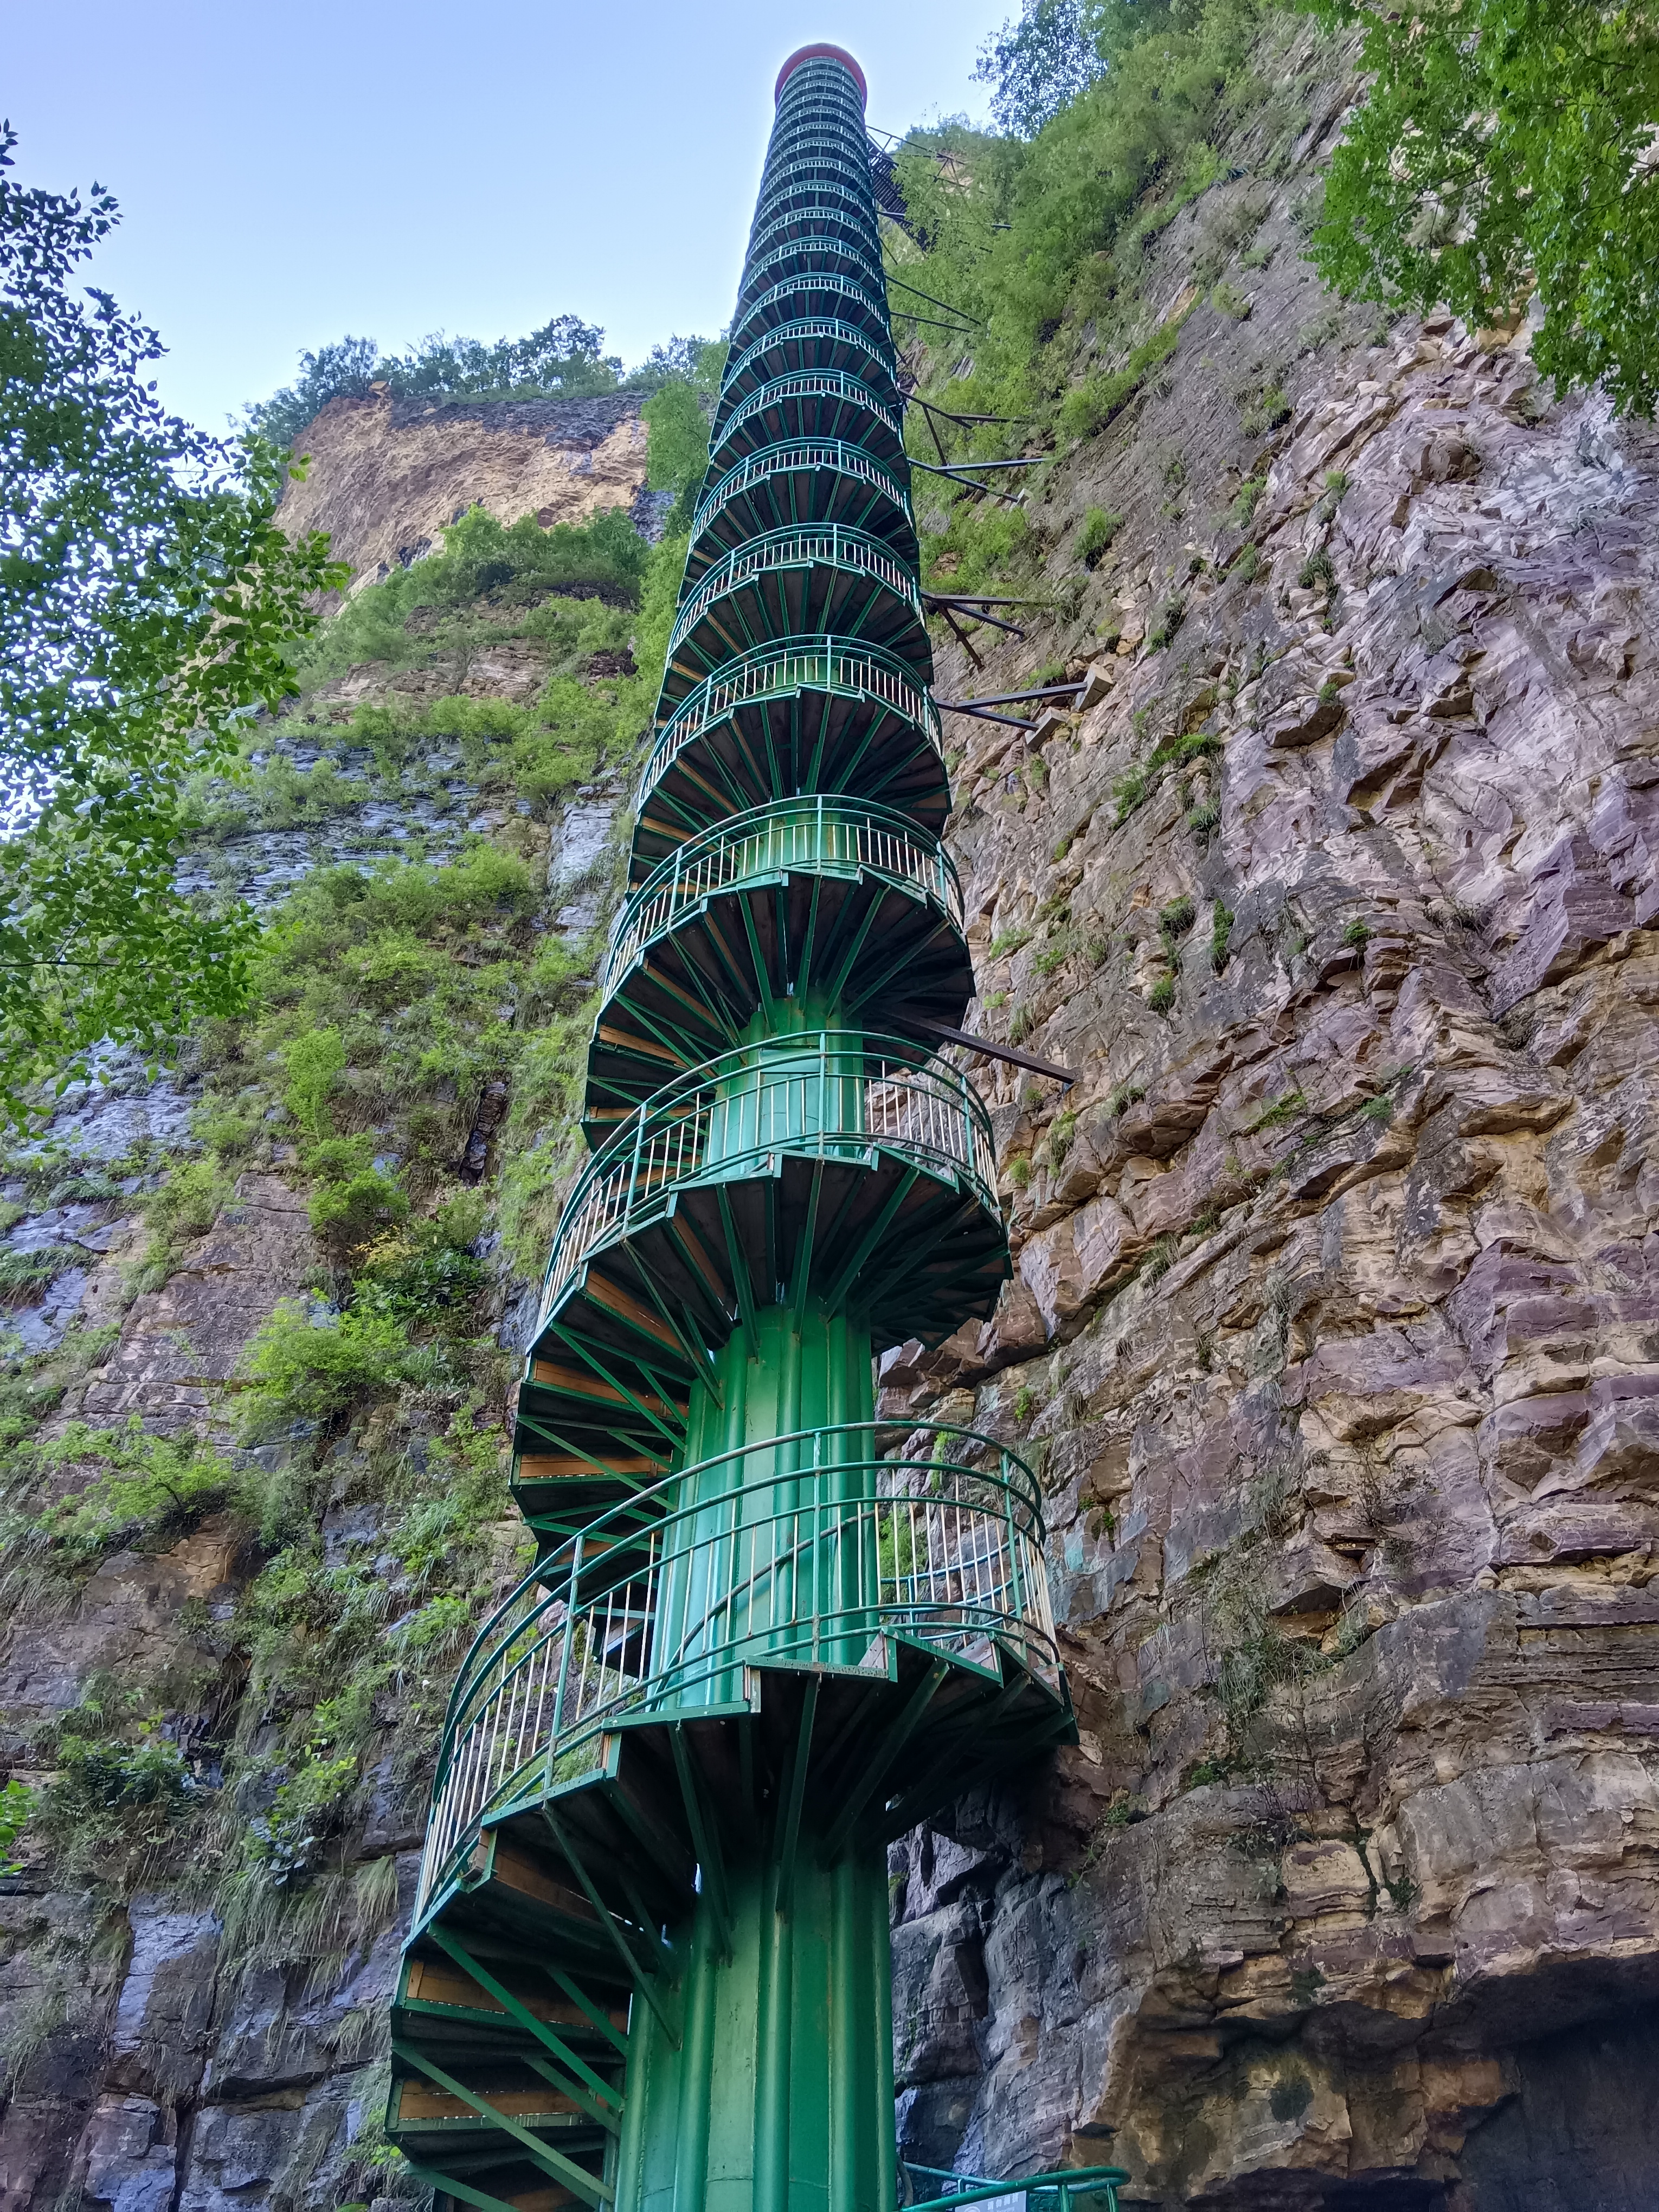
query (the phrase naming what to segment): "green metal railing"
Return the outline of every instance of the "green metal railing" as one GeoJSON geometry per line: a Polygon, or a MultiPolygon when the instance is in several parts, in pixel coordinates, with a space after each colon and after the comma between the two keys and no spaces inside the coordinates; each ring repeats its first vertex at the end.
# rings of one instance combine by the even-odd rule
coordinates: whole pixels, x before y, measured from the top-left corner
{"type": "Polygon", "coordinates": [[[646,947],[674,927],[680,916],[716,892],[737,890],[795,870],[833,875],[866,872],[904,890],[919,891],[962,927],[963,906],[957,872],[941,843],[901,814],[871,804],[821,795],[777,801],[732,819],[678,848],[629,898],[615,924],[601,988],[602,1004],[646,947]]]}
{"type": "MultiPolygon", "coordinates": [[[[839,237],[823,236],[795,240],[780,246],[750,265],[739,305],[740,317],[748,311],[744,301],[774,289],[773,271],[793,265],[796,281],[792,289],[800,289],[801,263],[807,256],[826,256],[849,262],[872,289],[883,281],[878,256],[839,237]]],[[[809,282],[819,276],[838,272],[814,270],[809,282]]]]}
{"type": "Polygon", "coordinates": [[[852,102],[819,91],[806,97],[786,95],[779,104],[773,133],[769,144],[769,159],[782,149],[791,149],[805,137],[822,144],[826,131],[846,130],[853,142],[847,153],[863,157],[869,141],[863,118],[852,102]]]}
{"type": "Polygon", "coordinates": [[[679,703],[659,736],[635,789],[635,807],[642,805],[647,793],[684,748],[739,708],[809,690],[873,702],[902,717],[937,756],[944,751],[939,715],[930,694],[920,687],[908,665],[882,648],[860,642],[824,638],[787,641],[737,657],[706,678],[679,703]]]}
{"type": "MultiPolygon", "coordinates": [[[[824,200],[810,210],[777,216],[752,232],[749,246],[750,260],[771,252],[773,245],[787,236],[793,239],[801,237],[803,225],[815,220],[821,224],[839,224],[853,234],[880,266],[879,232],[859,207],[855,196],[838,186],[824,186],[824,200]]],[[[826,230],[805,231],[804,242],[810,246],[831,234],[826,230]]]]}
{"type": "Polygon", "coordinates": [[[814,298],[828,298],[851,303],[863,311],[871,326],[884,333],[888,330],[888,318],[884,301],[876,288],[832,272],[811,272],[776,285],[749,303],[734,325],[732,343],[742,343],[744,332],[771,311],[814,298]]]}
{"type": "Polygon", "coordinates": [[[800,370],[772,379],[744,399],[726,420],[720,434],[721,445],[730,441],[750,419],[791,398],[830,398],[855,406],[878,420],[902,447],[902,425],[898,408],[886,404],[865,381],[838,370],[800,370]]]}
{"type": "Polygon", "coordinates": [[[702,538],[718,515],[737,498],[774,477],[823,471],[855,479],[884,495],[907,520],[911,521],[910,497],[906,485],[894,470],[866,448],[845,439],[790,438],[746,456],[726,471],[709,489],[693,519],[693,540],[702,538]]]}
{"type": "Polygon", "coordinates": [[[880,375],[884,396],[896,392],[895,367],[890,349],[861,328],[833,317],[802,316],[775,326],[756,339],[735,360],[724,379],[722,399],[716,410],[713,434],[716,451],[730,418],[725,411],[731,396],[750,374],[755,361],[785,346],[860,354],[880,375]]]}
{"type": "Polygon", "coordinates": [[[584,1168],[566,1202],[544,1279],[538,1333],[596,1251],[629,1240],[673,1212],[678,1194],[699,1182],[730,1182],[769,1172],[775,1154],[872,1165],[878,1152],[897,1158],[936,1179],[970,1189],[986,1210],[996,1215],[994,1144],[988,1115],[963,1072],[909,1042],[854,1030],[803,1032],[732,1050],[663,1086],[627,1118],[584,1168]]]}
{"type": "Polygon", "coordinates": [[[950,2212],[957,2206],[1024,2199],[1024,2212],[1073,2212],[1076,2204],[1104,2203],[1104,2212],[1117,2212],[1117,2185],[1131,2179],[1126,2168],[1102,2166],[1054,2170],[1019,2179],[994,2181],[904,2162],[904,2173],[935,2181],[952,2181],[961,2185],[944,2195],[906,2200],[903,2212],[950,2212]]]}
{"type": "Polygon", "coordinates": [[[1047,1583],[1038,1486],[1007,1447],[971,1431],[917,1424],[931,1442],[925,1456],[884,1456],[873,1423],[804,1431],[718,1455],[665,1480],[603,1517],[529,1574],[481,1631],[460,1670],[440,1753],[416,1917],[471,1848],[481,1824],[577,1771],[574,1755],[605,1729],[703,1705],[744,1666],[887,1668],[878,1638],[897,1635],[990,1669],[1001,1643],[1038,1679],[1058,1682],[1058,1658],[1047,1583]]]}
{"type": "Polygon", "coordinates": [[[810,181],[842,179],[849,185],[861,184],[868,189],[868,166],[831,154],[823,153],[799,157],[777,166],[765,179],[757,209],[757,220],[766,213],[770,201],[781,191],[810,181]]]}
{"type": "Polygon", "coordinates": [[[889,545],[869,533],[840,524],[807,524],[770,532],[745,542],[704,572],[678,613],[669,646],[669,661],[714,602],[764,575],[784,571],[823,567],[839,568],[876,582],[902,601],[920,625],[921,616],[921,596],[913,569],[898,560],[889,545]]]}

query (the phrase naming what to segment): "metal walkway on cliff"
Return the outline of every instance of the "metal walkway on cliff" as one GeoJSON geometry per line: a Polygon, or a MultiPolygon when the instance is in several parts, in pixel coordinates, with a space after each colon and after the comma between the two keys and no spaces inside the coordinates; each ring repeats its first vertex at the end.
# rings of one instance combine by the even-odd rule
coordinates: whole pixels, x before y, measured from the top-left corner
{"type": "Polygon", "coordinates": [[[858,67],[835,48],[809,48],[786,65],[636,820],[631,895],[616,921],[590,1054],[585,1123],[593,1148],[558,1228],[519,1401],[514,1492],[540,1547],[537,1565],[477,1635],[453,1696],[393,2021],[390,2135],[443,2202],[536,2212],[570,2204],[666,2212],[894,2212],[886,1840],[1073,1728],[1049,1611],[1038,1485],[1006,1446],[969,1431],[920,1424],[901,1442],[874,1422],[872,1350],[908,1336],[934,1341],[992,1309],[1008,1267],[987,1115],[966,1079],[929,1041],[960,1020],[974,989],[956,874],[939,840],[948,806],[858,67]]]}

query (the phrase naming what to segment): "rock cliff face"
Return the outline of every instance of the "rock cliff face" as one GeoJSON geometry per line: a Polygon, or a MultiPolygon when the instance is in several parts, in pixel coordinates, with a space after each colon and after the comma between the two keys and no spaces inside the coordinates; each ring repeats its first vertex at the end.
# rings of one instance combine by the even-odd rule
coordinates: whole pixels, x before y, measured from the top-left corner
{"type": "MultiPolygon", "coordinates": [[[[895,1850],[901,2134],[921,2162],[998,2173],[1076,2154],[1117,2157],[1135,2176],[1127,2201],[1163,2204],[1632,2205],[1659,2194],[1659,2142],[1642,2080],[1659,2029],[1659,1278],[1656,1278],[1659,692],[1654,620],[1659,442],[1589,398],[1553,404],[1529,369],[1525,334],[1398,325],[1376,345],[1294,345],[1319,312],[1279,205],[1261,236],[1276,252],[1245,323],[1194,311],[1165,389],[1074,461],[1036,515],[1065,576],[1067,533],[1091,502],[1125,518],[1070,641],[1084,708],[1023,733],[967,721],[952,836],[976,927],[982,1022],[1078,1073],[1071,1089],[992,1071],[1018,1273],[993,1325],[886,1358],[884,1408],[896,1420],[944,1407],[1042,1453],[1080,1745],[1022,1790],[895,1850]],[[1228,399],[1281,375],[1288,419],[1264,451],[1228,399]]],[[[995,695],[1030,666],[1015,650],[941,670],[943,696],[995,695]]],[[[1172,236],[1164,278],[1173,301],[1210,209],[1172,236]]]]}
{"type": "MultiPolygon", "coordinates": [[[[1218,186],[1168,227],[1148,269],[1154,309],[1188,317],[1163,380],[1058,468],[1031,516],[1067,626],[939,664],[941,696],[1006,692],[1056,657],[1089,687],[1031,732],[960,720],[952,842],[965,882],[984,999],[970,1021],[1076,1071],[1069,1090],[986,1063],[1018,1270],[992,1324],[883,1361],[885,1416],[973,1420],[1040,1460],[1080,1745],[893,1850],[898,2126],[908,2158],[988,2173],[1116,2158],[1146,2207],[1631,2208],[1659,2196],[1659,666],[1654,653],[1659,441],[1589,397],[1559,402],[1535,383],[1525,332],[1392,325],[1332,309],[1297,255],[1296,173],[1218,186]],[[1200,296],[1244,237],[1242,320],[1200,296]],[[1077,536],[1091,507],[1120,518],[1109,555],[1085,567],[1077,536]]],[[[322,2211],[401,2186],[354,2148],[371,2140],[381,2019],[422,1827],[413,1721],[392,1698],[347,1843],[352,1911],[248,1937],[161,1857],[125,1893],[91,1875],[66,1887],[25,1836],[23,1873],[0,1885],[0,2212],[66,2203],[133,2212],[322,2211]]],[[[143,1152],[182,1143],[193,1088],[138,1074],[68,1101],[56,1133],[80,1180],[17,1169],[8,1248],[68,1255],[48,1286],[11,1292],[27,1342],[66,1345],[64,1418],[223,1435],[249,1333],[316,1265],[302,1191],[280,1157],[250,1172],[162,1286],[122,1304],[143,1152]]],[[[623,402],[494,424],[464,407],[404,415],[380,398],[325,411],[295,507],[372,578],[471,501],[571,519],[638,492],[644,449],[623,402]]],[[[8,1754],[28,1781],[31,1733],[105,1671],[188,1680],[167,1724],[208,1762],[244,1681],[213,1638],[258,1565],[245,1534],[212,1515],[168,1550],[108,1556],[68,1606],[15,1620],[0,1667],[8,1754]]],[[[237,885],[271,899],[315,862],[524,823],[483,808],[458,769],[414,817],[366,795],[328,823],[228,847],[237,885]]],[[[557,809],[538,851],[551,886],[538,926],[580,939],[617,794],[600,783],[557,809]]],[[[378,1561],[386,1524],[345,1455],[328,1463],[316,1540],[330,1565],[378,1561]]],[[[471,693],[514,700],[540,681],[516,647],[471,693]]],[[[312,705],[316,726],[388,682],[358,671],[312,705]]],[[[482,1103],[465,1152],[488,1178],[493,1122],[482,1103]]],[[[1304,161],[1345,103],[1322,97],[1304,161]]],[[[396,680],[456,690],[441,668],[396,680]]]]}
{"type": "Polygon", "coordinates": [[[326,530],[335,555],[351,564],[356,587],[379,580],[433,549],[444,528],[473,504],[481,504],[505,525],[533,513],[544,526],[584,521],[601,509],[646,501],[646,433],[637,394],[620,393],[582,399],[438,404],[400,398],[379,386],[363,398],[341,397],[328,403],[297,442],[313,465],[306,479],[290,486],[282,504],[282,525],[291,531],[326,530]]]}

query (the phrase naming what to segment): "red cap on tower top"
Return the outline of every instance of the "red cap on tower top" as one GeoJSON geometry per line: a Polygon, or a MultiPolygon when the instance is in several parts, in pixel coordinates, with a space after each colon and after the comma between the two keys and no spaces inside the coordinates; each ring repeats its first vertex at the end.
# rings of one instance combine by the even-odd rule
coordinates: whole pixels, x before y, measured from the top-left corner
{"type": "Polygon", "coordinates": [[[797,68],[808,60],[818,58],[830,58],[842,62],[853,76],[858,86],[861,100],[867,101],[867,86],[862,70],[853,57],[839,46],[827,43],[815,43],[799,49],[786,60],[779,73],[775,88],[775,104],[781,96],[787,79],[797,68]]]}

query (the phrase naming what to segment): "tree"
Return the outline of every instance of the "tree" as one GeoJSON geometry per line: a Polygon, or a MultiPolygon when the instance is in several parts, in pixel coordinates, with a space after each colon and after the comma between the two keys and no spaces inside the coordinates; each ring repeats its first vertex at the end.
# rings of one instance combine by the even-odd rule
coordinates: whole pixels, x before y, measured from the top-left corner
{"type": "Polygon", "coordinates": [[[525,397],[584,397],[616,389],[621,377],[621,361],[602,354],[603,330],[563,314],[520,340],[500,339],[489,346],[476,339],[434,332],[402,355],[382,356],[374,339],[350,337],[300,356],[301,374],[295,384],[244,410],[246,425],[281,447],[289,447],[328,402],[339,396],[362,396],[378,381],[398,395],[434,399],[525,397]]]}
{"type": "Polygon", "coordinates": [[[1619,407],[1651,415],[1659,395],[1659,36],[1650,0],[1605,7],[1553,0],[1313,0],[1328,21],[1364,26],[1361,60],[1373,79],[1333,159],[1313,254],[1322,275],[1340,292],[1425,309],[1443,303],[1470,323],[1490,324],[1512,315],[1534,289],[1543,314],[1533,349],[1539,368],[1565,386],[1603,380],[1619,407]]]}
{"type": "Polygon", "coordinates": [[[1093,0],[1025,0],[1018,21],[1006,21],[1000,33],[983,46],[973,72],[977,81],[992,84],[991,112],[999,129],[1028,139],[1101,76],[1104,68],[1097,40],[1099,8],[1093,0]]]}
{"type": "Polygon", "coordinates": [[[246,405],[242,412],[246,426],[280,447],[288,447],[331,399],[341,396],[361,397],[366,395],[384,368],[377,340],[348,335],[340,341],[300,355],[300,374],[294,385],[278,390],[268,400],[246,405]]]}
{"type": "Polygon", "coordinates": [[[88,199],[21,188],[8,175],[15,133],[0,125],[0,1110],[25,1121],[27,1087],[46,1073],[66,1084],[105,1040],[156,1052],[197,1017],[238,1006],[254,919],[245,911],[208,914],[175,888],[182,785],[189,772],[230,760],[254,709],[278,702],[289,690],[289,647],[314,625],[314,595],[345,580],[320,535],[291,544],[272,520],[290,471],[286,458],[258,439],[234,445],[206,436],[165,411],[143,370],[163,352],[159,337],[95,288],[73,294],[70,278],[118,218],[114,198],[95,185],[88,199]]]}
{"type": "Polygon", "coordinates": [[[672,532],[689,527],[708,462],[710,429],[727,353],[725,342],[675,337],[665,346],[658,346],[631,381],[652,393],[641,408],[649,432],[648,487],[674,493],[676,501],[666,524],[672,532]]]}

